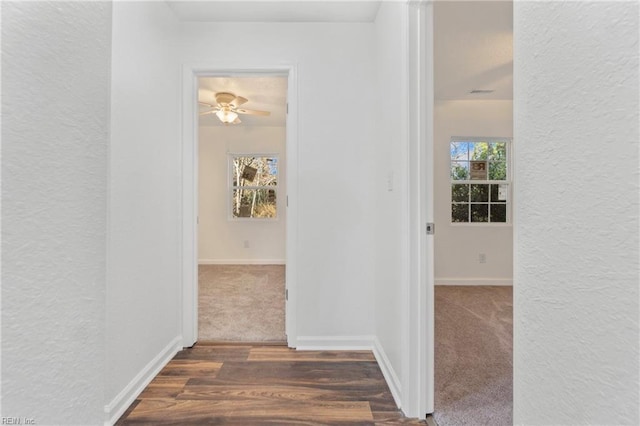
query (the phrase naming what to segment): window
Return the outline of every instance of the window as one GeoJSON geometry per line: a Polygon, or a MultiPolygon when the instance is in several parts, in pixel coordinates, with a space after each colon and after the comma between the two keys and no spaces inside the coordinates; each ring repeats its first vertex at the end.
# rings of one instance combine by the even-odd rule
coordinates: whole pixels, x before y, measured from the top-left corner
{"type": "Polygon", "coordinates": [[[451,223],[509,223],[511,207],[509,197],[511,184],[510,179],[510,140],[493,138],[452,138],[450,145],[451,209],[451,223]]]}
{"type": "Polygon", "coordinates": [[[230,155],[230,190],[232,218],[247,218],[254,219],[277,218],[277,192],[278,170],[278,156],[268,155],[230,155]]]}

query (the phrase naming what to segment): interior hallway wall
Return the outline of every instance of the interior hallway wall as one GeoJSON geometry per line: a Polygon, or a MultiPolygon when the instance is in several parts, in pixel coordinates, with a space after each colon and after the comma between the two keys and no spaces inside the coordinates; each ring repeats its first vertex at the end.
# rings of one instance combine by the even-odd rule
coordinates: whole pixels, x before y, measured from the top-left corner
{"type": "Polygon", "coordinates": [[[299,220],[297,232],[297,286],[296,291],[298,344],[305,345],[341,343],[344,337],[347,343],[373,335],[373,302],[375,218],[370,212],[376,208],[373,178],[376,174],[374,159],[376,150],[374,125],[375,103],[375,59],[374,26],[370,23],[261,23],[183,22],[176,62],[223,68],[246,68],[250,66],[276,67],[280,64],[296,64],[298,72],[298,135],[292,143],[296,144],[298,157],[287,162],[297,161],[299,193],[289,193],[290,201],[297,202],[299,220]]]}
{"type": "Polygon", "coordinates": [[[285,263],[286,215],[286,127],[250,127],[239,125],[237,126],[199,126],[199,203],[198,248],[199,264],[281,264],[285,263]],[[278,155],[277,219],[236,220],[230,219],[231,206],[229,184],[229,154],[274,154],[278,155]],[[246,240],[250,247],[245,247],[246,240]]]}
{"type": "Polygon", "coordinates": [[[180,255],[180,146],[180,65],[174,50],[177,26],[177,20],[165,2],[114,2],[113,8],[112,100],[111,120],[108,272],[107,279],[107,386],[105,395],[107,416],[112,416],[124,409],[145,375],[151,374],[164,357],[170,356],[179,345],[181,300],[180,255]]]}
{"type": "Polygon", "coordinates": [[[640,138],[639,101],[639,27],[640,7],[637,2],[574,2],[562,3],[514,2],[514,110],[516,191],[514,232],[516,249],[514,293],[514,423],[519,424],[639,424],[639,345],[640,229],[639,142],[640,138]]]}
{"type": "Polygon", "coordinates": [[[435,102],[434,130],[435,180],[435,222],[438,226],[435,242],[435,285],[445,284],[466,285],[511,285],[513,276],[513,234],[511,225],[467,225],[451,224],[450,141],[452,137],[513,137],[513,102],[508,100],[452,100],[435,102]],[[486,263],[479,263],[479,257],[481,253],[485,254],[486,263]]]}
{"type": "Polygon", "coordinates": [[[107,2],[2,2],[2,331],[2,421],[18,417],[23,423],[30,418],[37,424],[101,424],[103,420],[105,363],[105,274],[107,207],[107,155],[109,140],[109,102],[111,39],[111,4],[107,2]]]}
{"type": "Polygon", "coordinates": [[[404,362],[403,320],[406,294],[403,288],[408,279],[408,244],[406,232],[408,212],[408,180],[406,174],[408,167],[406,108],[404,94],[406,90],[406,67],[401,66],[405,58],[403,48],[403,14],[407,12],[403,4],[394,2],[382,2],[375,23],[377,84],[376,139],[376,172],[373,177],[376,190],[375,275],[375,334],[381,348],[386,355],[395,375],[391,382],[401,394],[401,378],[407,367],[404,362]]]}

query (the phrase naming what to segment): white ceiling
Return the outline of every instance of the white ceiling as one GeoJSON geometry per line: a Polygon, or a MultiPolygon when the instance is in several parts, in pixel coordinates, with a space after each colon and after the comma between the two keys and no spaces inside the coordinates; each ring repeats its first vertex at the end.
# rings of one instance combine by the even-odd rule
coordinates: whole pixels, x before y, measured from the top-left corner
{"type": "Polygon", "coordinates": [[[260,1],[250,0],[235,0],[183,1],[167,1],[167,3],[181,21],[232,22],[373,22],[379,9],[381,0],[326,0],[322,1],[312,0],[264,0],[260,1]]]}
{"type": "MultiPolygon", "coordinates": [[[[435,1],[435,39],[434,43],[435,65],[435,97],[439,100],[468,99],[513,99],[513,3],[509,1],[490,1],[475,0],[471,1],[435,1]],[[495,91],[488,94],[469,94],[474,89],[495,91]]],[[[167,1],[169,5],[179,18],[186,21],[297,22],[374,22],[381,1],[309,1],[305,0],[263,1],[249,1],[241,0],[225,1],[211,0],[207,1],[167,1]]],[[[244,126],[284,126],[286,118],[286,77],[237,77],[217,77],[213,78],[202,78],[200,82],[200,99],[214,104],[214,94],[223,90],[250,99],[245,108],[271,111],[271,117],[240,116],[244,126]]],[[[202,125],[223,125],[213,114],[202,116],[202,125]]]]}
{"type": "Polygon", "coordinates": [[[434,53],[435,73],[435,99],[513,99],[513,3],[509,1],[440,1],[435,3],[434,15],[435,27],[434,53]],[[473,89],[491,89],[496,91],[490,94],[468,94],[473,89]]]}
{"type": "MultiPolygon", "coordinates": [[[[241,108],[255,110],[269,111],[271,116],[257,116],[241,114],[239,117],[243,126],[286,126],[287,77],[200,77],[199,82],[199,101],[215,104],[215,92],[229,92],[247,98],[248,102],[242,105],[241,108]]],[[[200,124],[204,126],[226,126],[213,114],[200,115],[200,124]]],[[[200,111],[206,111],[211,109],[201,105],[200,111]]]]}

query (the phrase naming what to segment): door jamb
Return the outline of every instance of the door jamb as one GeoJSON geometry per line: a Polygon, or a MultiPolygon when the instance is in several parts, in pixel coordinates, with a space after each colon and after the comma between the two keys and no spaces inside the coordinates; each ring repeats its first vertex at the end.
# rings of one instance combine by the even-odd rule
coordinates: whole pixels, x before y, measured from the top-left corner
{"type": "Polygon", "coordinates": [[[180,296],[181,312],[179,320],[183,347],[192,347],[198,340],[198,261],[197,257],[198,173],[198,111],[197,106],[198,77],[226,76],[231,77],[276,76],[287,76],[288,80],[287,96],[288,108],[286,128],[287,187],[286,250],[286,269],[285,276],[288,298],[286,302],[285,327],[288,347],[296,347],[297,341],[296,315],[297,251],[297,229],[298,217],[297,198],[298,191],[297,180],[297,105],[298,97],[297,74],[297,65],[282,65],[267,67],[254,64],[237,64],[233,67],[226,64],[208,64],[200,65],[188,64],[183,66],[182,79],[182,129],[181,188],[180,210],[182,239],[180,248],[182,289],[180,296]]]}
{"type": "Polygon", "coordinates": [[[434,204],[433,193],[434,185],[433,168],[434,134],[433,129],[434,99],[433,14],[434,2],[430,0],[409,0],[407,10],[407,42],[409,126],[409,287],[406,302],[405,328],[408,334],[404,359],[408,367],[403,377],[402,388],[407,390],[402,401],[403,410],[407,416],[423,419],[434,411],[434,348],[435,344],[434,325],[434,235],[427,235],[426,224],[434,221],[434,204]]]}

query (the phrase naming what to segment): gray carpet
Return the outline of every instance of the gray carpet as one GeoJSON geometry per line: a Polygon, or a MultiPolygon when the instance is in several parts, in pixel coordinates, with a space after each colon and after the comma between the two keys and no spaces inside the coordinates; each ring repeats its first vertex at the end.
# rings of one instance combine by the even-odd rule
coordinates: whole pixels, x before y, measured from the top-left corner
{"type": "Polygon", "coordinates": [[[513,316],[512,287],[480,286],[435,286],[435,408],[434,417],[439,426],[489,425],[496,426],[512,424],[512,388],[513,316]]]}
{"type": "Polygon", "coordinates": [[[285,329],[285,302],[284,298],[285,282],[285,265],[199,265],[198,328],[198,341],[203,342],[212,341],[235,342],[286,342],[285,329]]]}

